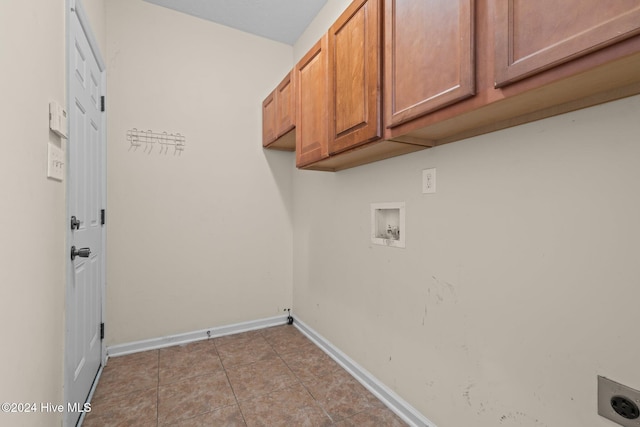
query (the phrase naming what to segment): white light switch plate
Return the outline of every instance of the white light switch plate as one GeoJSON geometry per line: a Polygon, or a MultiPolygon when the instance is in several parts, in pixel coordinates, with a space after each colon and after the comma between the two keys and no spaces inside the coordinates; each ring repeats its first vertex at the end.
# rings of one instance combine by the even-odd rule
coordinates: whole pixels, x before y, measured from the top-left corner
{"type": "Polygon", "coordinates": [[[49,105],[49,128],[59,136],[66,139],[67,137],[67,113],[61,105],[57,101],[52,101],[49,105]]]}
{"type": "Polygon", "coordinates": [[[436,168],[431,168],[423,170],[422,178],[422,193],[425,194],[436,193],[436,168]]]}
{"type": "Polygon", "coordinates": [[[50,178],[61,181],[63,181],[64,177],[64,151],[52,143],[48,143],[48,152],[47,173],[47,177],[50,178]]]}

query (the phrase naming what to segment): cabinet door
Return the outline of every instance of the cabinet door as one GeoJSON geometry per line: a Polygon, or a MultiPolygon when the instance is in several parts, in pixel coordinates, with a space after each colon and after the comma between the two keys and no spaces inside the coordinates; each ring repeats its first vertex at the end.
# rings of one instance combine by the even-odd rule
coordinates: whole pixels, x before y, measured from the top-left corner
{"type": "Polygon", "coordinates": [[[295,127],[295,96],[293,80],[292,78],[293,72],[290,72],[276,88],[276,116],[277,136],[279,137],[287,133],[295,127]]]}
{"type": "Polygon", "coordinates": [[[330,28],[328,37],[329,67],[329,150],[331,155],[380,138],[381,134],[380,100],[381,56],[380,36],[381,32],[380,11],[380,0],[355,0],[330,28]]]}
{"type": "Polygon", "coordinates": [[[277,138],[276,119],[276,102],[275,91],[273,91],[264,99],[262,106],[262,132],[263,146],[267,146],[277,138]]]}
{"type": "Polygon", "coordinates": [[[640,2],[636,0],[608,0],[494,0],[496,21],[495,43],[496,47],[496,86],[500,87],[560,64],[634,35],[640,33],[640,2]]]}
{"type": "Polygon", "coordinates": [[[295,67],[296,97],[296,163],[299,168],[328,157],[328,130],[327,73],[328,69],[327,38],[326,33],[300,61],[295,67]]]}
{"type": "Polygon", "coordinates": [[[385,87],[385,122],[387,127],[393,127],[451,104],[474,94],[475,81],[474,52],[474,0],[385,0],[385,87]]]}

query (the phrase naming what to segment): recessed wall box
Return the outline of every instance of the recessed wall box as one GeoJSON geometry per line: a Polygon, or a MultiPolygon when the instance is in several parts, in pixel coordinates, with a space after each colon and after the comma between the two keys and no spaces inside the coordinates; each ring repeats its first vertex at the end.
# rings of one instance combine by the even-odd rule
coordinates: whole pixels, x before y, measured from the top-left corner
{"type": "Polygon", "coordinates": [[[51,130],[61,137],[67,139],[67,113],[65,109],[58,103],[55,101],[49,102],[49,126],[51,130]]]}
{"type": "Polygon", "coordinates": [[[390,202],[386,203],[371,203],[371,242],[375,244],[394,247],[405,248],[405,242],[406,231],[405,222],[405,202],[390,202]]]}

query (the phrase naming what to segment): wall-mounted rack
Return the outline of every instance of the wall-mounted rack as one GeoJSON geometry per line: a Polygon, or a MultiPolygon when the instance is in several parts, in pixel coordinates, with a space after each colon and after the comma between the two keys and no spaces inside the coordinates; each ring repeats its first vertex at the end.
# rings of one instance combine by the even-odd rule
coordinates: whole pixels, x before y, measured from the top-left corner
{"type": "Polygon", "coordinates": [[[180,154],[184,151],[186,140],[185,136],[178,133],[174,134],[165,132],[160,133],[150,130],[144,131],[134,128],[127,131],[127,140],[130,145],[129,149],[135,151],[139,148],[144,145],[143,152],[150,154],[153,150],[154,144],[158,144],[160,148],[159,154],[167,154],[170,146],[174,149],[173,155],[180,154]]]}

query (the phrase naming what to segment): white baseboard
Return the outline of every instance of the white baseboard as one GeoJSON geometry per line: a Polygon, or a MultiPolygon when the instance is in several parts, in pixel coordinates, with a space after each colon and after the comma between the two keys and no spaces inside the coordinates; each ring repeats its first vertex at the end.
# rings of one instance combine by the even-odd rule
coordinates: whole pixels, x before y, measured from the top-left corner
{"type": "Polygon", "coordinates": [[[391,410],[407,423],[412,426],[419,427],[436,427],[436,425],[428,419],[362,367],[337,348],[323,337],[308,326],[292,313],[294,320],[293,325],[311,340],[380,400],[391,410]]]}
{"type": "Polygon", "coordinates": [[[144,351],[151,350],[198,341],[207,339],[275,326],[279,325],[286,324],[288,318],[281,316],[217,327],[191,332],[163,337],[116,345],[106,347],[108,357],[120,356],[144,351]]]}

